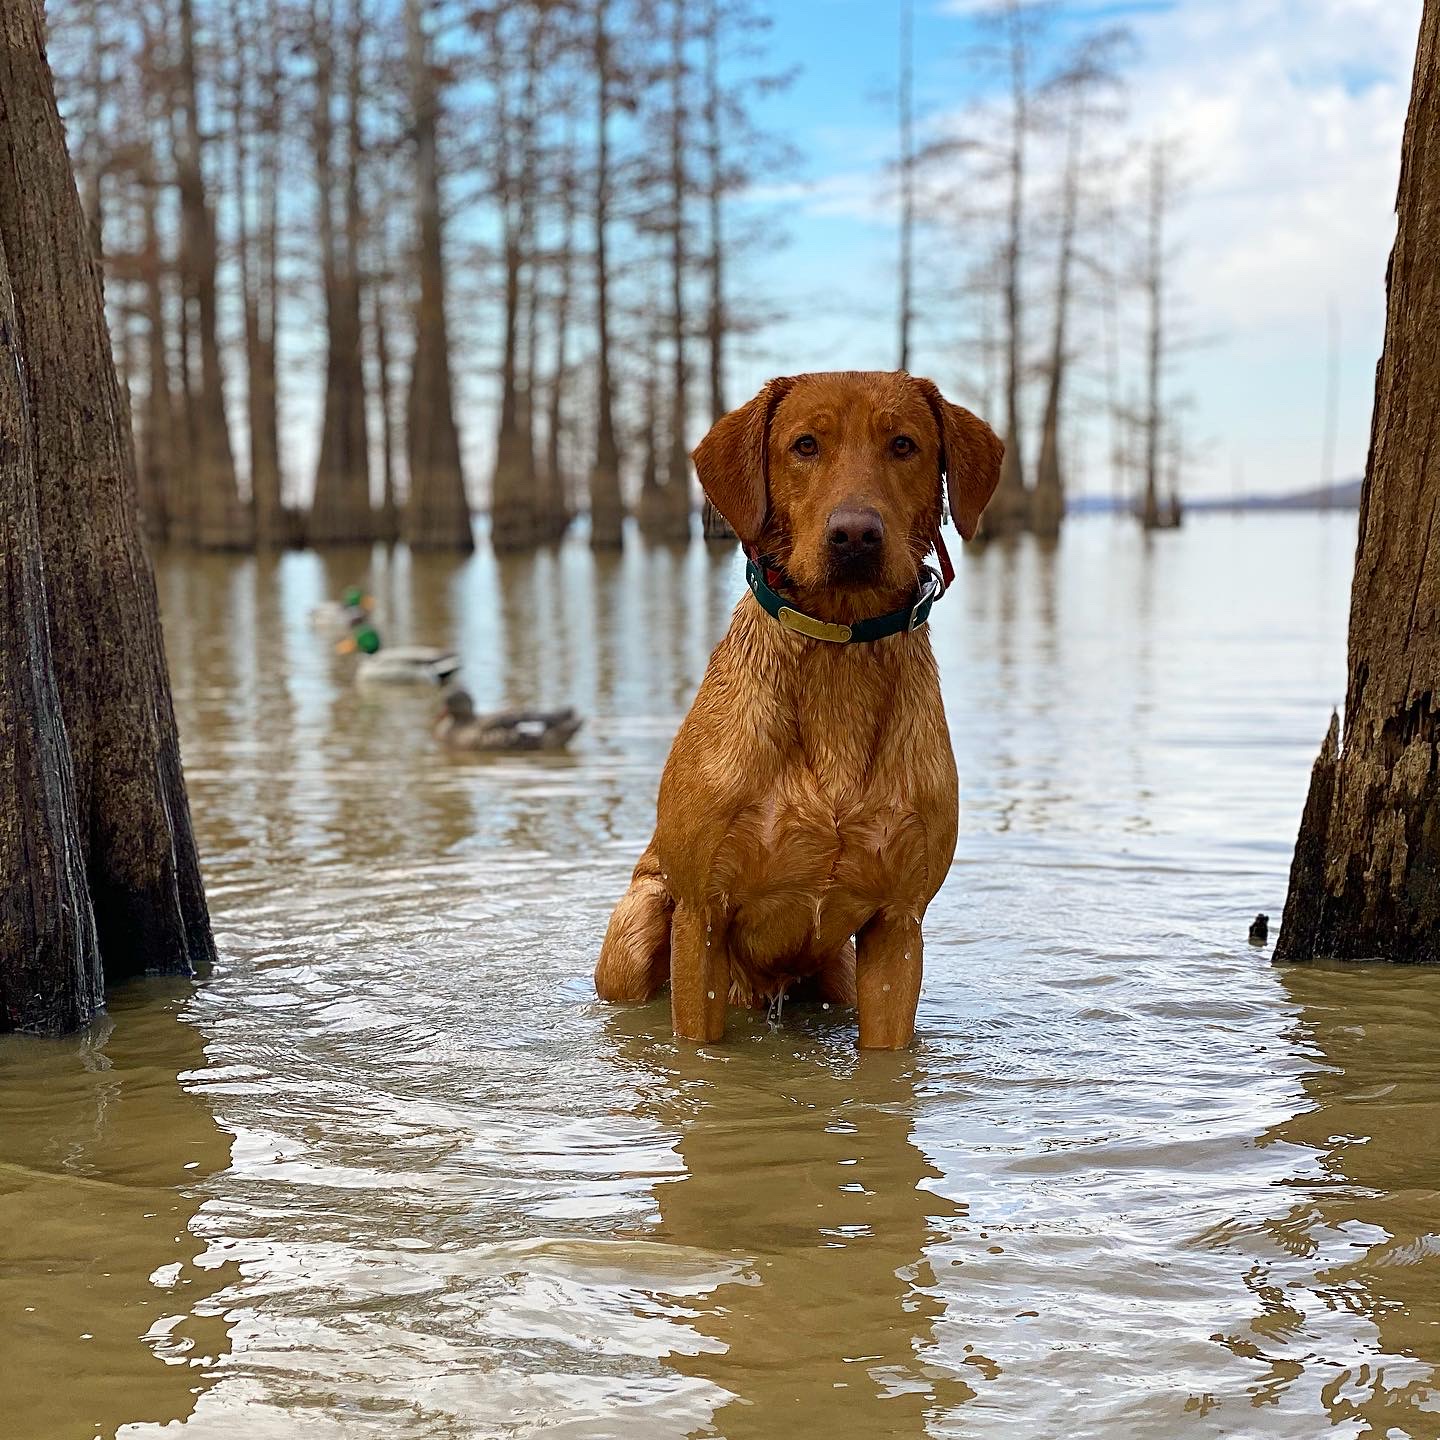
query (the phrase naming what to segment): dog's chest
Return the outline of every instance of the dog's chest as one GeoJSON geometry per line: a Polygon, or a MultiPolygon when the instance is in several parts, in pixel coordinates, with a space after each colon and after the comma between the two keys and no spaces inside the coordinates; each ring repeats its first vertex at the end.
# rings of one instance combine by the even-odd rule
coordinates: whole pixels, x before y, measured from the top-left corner
{"type": "Polygon", "coordinates": [[[788,776],[767,801],[740,815],[716,856],[713,878],[734,918],[740,951],[758,964],[774,964],[836,949],[879,911],[899,906],[922,912],[931,892],[926,830],[917,811],[904,804],[864,794],[834,804],[809,773],[788,776]]]}

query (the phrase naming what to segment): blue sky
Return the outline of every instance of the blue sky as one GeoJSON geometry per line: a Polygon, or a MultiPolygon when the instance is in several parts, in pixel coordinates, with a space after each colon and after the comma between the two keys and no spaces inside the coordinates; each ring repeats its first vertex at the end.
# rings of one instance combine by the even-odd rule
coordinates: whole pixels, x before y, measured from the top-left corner
{"type": "MultiPolygon", "coordinates": [[[[1135,149],[1161,136],[1177,142],[1190,185],[1176,220],[1176,324],[1194,341],[1180,353],[1166,384],[1183,403],[1187,487],[1194,493],[1301,488],[1320,479],[1328,312],[1334,306],[1341,339],[1337,477],[1357,475],[1364,466],[1374,369],[1383,333],[1385,263],[1394,234],[1393,194],[1422,0],[1176,0],[1173,4],[1063,0],[1061,30],[1122,18],[1132,26],[1140,48],[1131,71],[1127,141],[1135,149]]],[[[898,0],[780,0],[769,42],[777,67],[801,65],[795,85],[763,104],[763,120],[789,137],[801,154],[798,171],[759,179],[753,212],[767,237],[736,280],[742,290],[779,298],[790,314],[737,354],[732,381],[736,402],[773,372],[893,366],[897,238],[885,170],[893,155],[898,0]]],[[[974,357],[953,282],[964,256],[978,241],[957,218],[944,217],[923,237],[915,370],[930,373],[958,398],[978,403],[974,357]]],[[[960,127],[991,82],[973,53],[975,0],[916,0],[917,109],[929,128],[960,127]]],[[[1080,416],[1073,439],[1078,489],[1110,488],[1100,337],[1097,329],[1081,339],[1080,416]]],[[[1048,320],[1048,298],[1037,276],[1028,342],[1037,352],[1048,320]]],[[[1138,332],[1124,323],[1120,342],[1133,367],[1138,332]]]]}

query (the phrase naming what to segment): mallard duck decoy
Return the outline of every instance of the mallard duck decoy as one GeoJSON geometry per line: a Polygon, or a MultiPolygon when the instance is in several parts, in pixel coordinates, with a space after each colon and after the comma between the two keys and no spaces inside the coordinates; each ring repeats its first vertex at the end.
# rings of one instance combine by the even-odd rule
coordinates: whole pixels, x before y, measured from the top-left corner
{"type": "Polygon", "coordinates": [[[313,607],[308,614],[311,628],[322,633],[339,634],[368,620],[372,612],[374,600],[359,587],[352,586],[345,591],[340,601],[327,601],[313,607]]]}
{"type": "Polygon", "coordinates": [[[553,710],[516,710],[477,714],[471,695],[462,688],[448,690],[434,726],[435,738],[449,749],[475,752],[552,751],[563,749],[583,723],[572,708],[553,710]]]}
{"type": "Polygon", "coordinates": [[[378,631],[366,620],[353,627],[352,634],[336,648],[342,653],[360,652],[360,658],[356,671],[356,681],[386,683],[443,685],[460,669],[460,661],[454,653],[436,647],[410,646],[383,648],[378,631]]]}

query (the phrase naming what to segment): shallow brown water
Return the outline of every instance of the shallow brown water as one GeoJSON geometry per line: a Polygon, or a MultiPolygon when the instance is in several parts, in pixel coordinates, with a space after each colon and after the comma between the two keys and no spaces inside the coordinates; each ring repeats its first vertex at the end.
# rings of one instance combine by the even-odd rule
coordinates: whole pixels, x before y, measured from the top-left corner
{"type": "Polygon", "coordinates": [[[791,1009],[778,1026],[736,1015],[725,1045],[696,1052],[672,1043],[665,1005],[614,1011],[594,1004],[587,979],[608,912],[647,833],[666,745],[741,586],[733,556],[632,552],[597,561],[583,548],[505,564],[298,554],[273,562],[164,555],[159,578],[188,776],[223,963],[199,986],[135,984],[83,1038],[0,1041],[0,1435],[27,1440],[109,1437],[795,1437],[1440,1436],[1440,1067],[1440,972],[1274,968],[1244,937],[1256,909],[1277,915],[1309,766],[1343,682],[1343,637],[1354,515],[1326,518],[1203,519],[1146,547],[1127,526],[1077,521],[1054,554],[1029,545],[971,556],[933,624],[964,786],[963,836],[952,877],[930,914],[920,1042],[907,1056],[857,1056],[843,1015],[791,1009]],[[456,643],[479,703],[573,700],[591,719],[568,760],[458,761],[427,743],[432,695],[364,694],[306,620],[309,605],[368,573],[390,638],[456,643]]]}

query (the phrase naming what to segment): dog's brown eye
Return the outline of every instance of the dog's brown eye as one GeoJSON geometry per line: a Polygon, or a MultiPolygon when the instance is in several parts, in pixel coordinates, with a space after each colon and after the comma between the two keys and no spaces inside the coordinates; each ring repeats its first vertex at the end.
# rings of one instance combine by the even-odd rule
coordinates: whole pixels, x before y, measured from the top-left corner
{"type": "Polygon", "coordinates": [[[904,457],[914,454],[918,448],[913,440],[909,436],[901,435],[894,438],[891,443],[892,452],[897,456],[904,457]]]}
{"type": "Polygon", "coordinates": [[[800,437],[795,441],[792,447],[795,453],[803,457],[814,457],[818,452],[819,446],[814,436],[806,434],[800,437]]]}

